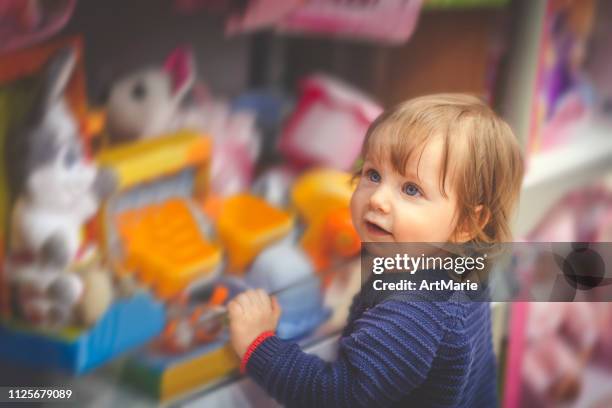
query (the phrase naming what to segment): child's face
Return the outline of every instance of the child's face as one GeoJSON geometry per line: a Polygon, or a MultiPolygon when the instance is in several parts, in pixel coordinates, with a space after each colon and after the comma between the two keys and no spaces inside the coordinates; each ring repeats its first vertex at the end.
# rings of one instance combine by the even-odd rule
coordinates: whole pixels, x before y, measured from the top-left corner
{"type": "Polygon", "coordinates": [[[450,242],[455,228],[456,196],[447,176],[445,188],[446,198],[439,190],[439,177],[442,164],[443,141],[439,138],[434,138],[426,144],[421,157],[417,176],[418,154],[414,154],[415,158],[409,161],[405,177],[395,170],[389,160],[376,160],[366,157],[359,183],[351,199],[351,207],[353,223],[363,242],[450,242]]]}

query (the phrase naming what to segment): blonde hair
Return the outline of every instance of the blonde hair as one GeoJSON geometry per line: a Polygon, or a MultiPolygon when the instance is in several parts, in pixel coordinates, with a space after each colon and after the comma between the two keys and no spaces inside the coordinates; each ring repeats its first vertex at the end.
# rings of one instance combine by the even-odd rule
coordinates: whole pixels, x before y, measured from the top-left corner
{"type": "Polygon", "coordinates": [[[408,162],[416,150],[420,149],[417,175],[423,148],[434,137],[441,137],[444,145],[440,181],[440,192],[447,198],[445,187],[450,161],[453,167],[452,184],[457,197],[456,227],[470,232],[472,237],[470,242],[488,244],[512,241],[510,222],[512,214],[518,201],[524,169],[520,147],[510,127],[489,107],[478,98],[464,94],[436,94],[411,99],[382,114],[372,123],[365,137],[361,157],[365,159],[371,156],[390,159],[393,168],[401,174],[405,174],[408,162]]]}

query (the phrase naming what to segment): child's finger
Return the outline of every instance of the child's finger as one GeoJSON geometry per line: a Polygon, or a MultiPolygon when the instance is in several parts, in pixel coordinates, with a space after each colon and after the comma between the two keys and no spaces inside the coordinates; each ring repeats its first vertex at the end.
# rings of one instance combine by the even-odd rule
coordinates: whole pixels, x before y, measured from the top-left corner
{"type": "Polygon", "coordinates": [[[256,290],[251,289],[246,292],[245,293],[249,300],[252,308],[259,306],[260,302],[256,290]]]}
{"type": "Polygon", "coordinates": [[[271,308],[271,303],[270,298],[266,292],[262,289],[257,289],[256,291],[260,304],[268,310],[271,308]]]}
{"type": "Polygon", "coordinates": [[[253,307],[253,302],[252,302],[250,297],[249,296],[248,290],[245,292],[243,292],[237,296],[236,297],[236,302],[240,303],[240,305],[244,311],[245,313],[253,307]]]}
{"type": "Polygon", "coordinates": [[[242,306],[237,301],[233,300],[229,302],[227,307],[231,319],[232,316],[238,316],[244,313],[242,306]]]}

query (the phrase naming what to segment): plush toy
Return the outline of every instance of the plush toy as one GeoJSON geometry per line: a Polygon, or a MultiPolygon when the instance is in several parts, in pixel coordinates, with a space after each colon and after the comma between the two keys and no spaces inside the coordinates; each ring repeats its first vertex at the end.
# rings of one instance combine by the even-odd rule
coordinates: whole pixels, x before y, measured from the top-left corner
{"type": "Polygon", "coordinates": [[[196,81],[195,59],[191,51],[184,47],[179,47],[168,56],[162,67],[142,69],[123,78],[113,85],[110,91],[106,109],[106,125],[110,145],[154,137],[184,129],[198,131],[211,136],[214,140],[214,151],[211,167],[211,190],[222,196],[228,196],[248,189],[260,149],[260,137],[255,128],[255,114],[244,109],[233,113],[229,104],[221,101],[213,100],[206,90],[206,86],[196,81]],[[190,103],[186,103],[187,95],[191,95],[190,103]]]}
{"type": "Polygon", "coordinates": [[[175,122],[182,103],[194,84],[195,78],[193,53],[184,47],[179,47],[170,54],[161,67],[150,67],[139,70],[121,79],[111,87],[107,107],[107,127],[110,144],[125,142],[154,137],[176,128],[175,122]]]}
{"type": "Polygon", "coordinates": [[[90,323],[104,311],[112,298],[110,276],[96,269],[79,273],[70,270],[73,264],[87,254],[89,248],[83,244],[84,224],[96,213],[101,199],[113,190],[113,180],[109,173],[100,171],[84,156],[77,123],[64,98],[64,93],[76,63],[76,51],[68,46],[54,55],[46,67],[32,107],[20,124],[9,131],[5,157],[12,206],[9,248],[9,273],[17,293],[17,306],[24,318],[35,323],[61,325],[71,321],[76,306],[84,306],[83,320],[90,323]]]}

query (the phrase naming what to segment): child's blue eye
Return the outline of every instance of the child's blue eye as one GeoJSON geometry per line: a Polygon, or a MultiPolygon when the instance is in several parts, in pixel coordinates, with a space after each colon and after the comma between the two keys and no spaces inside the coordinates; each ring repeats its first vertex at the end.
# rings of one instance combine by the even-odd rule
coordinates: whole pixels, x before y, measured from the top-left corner
{"type": "Polygon", "coordinates": [[[366,172],[366,173],[368,180],[373,182],[376,183],[380,182],[381,178],[380,174],[375,170],[371,169],[366,172]]]}
{"type": "Polygon", "coordinates": [[[410,196],[416,196],[421,194],[420,190],[419,189],[415,184],[411,183],[407,183],[403,185],[402,190],[404,193],[410,196]]]}

